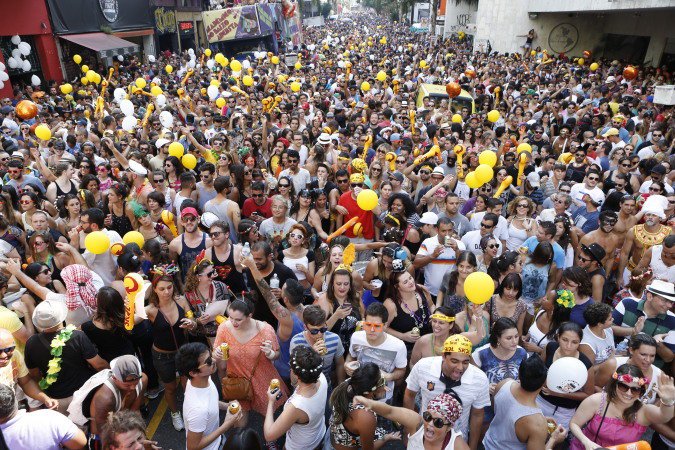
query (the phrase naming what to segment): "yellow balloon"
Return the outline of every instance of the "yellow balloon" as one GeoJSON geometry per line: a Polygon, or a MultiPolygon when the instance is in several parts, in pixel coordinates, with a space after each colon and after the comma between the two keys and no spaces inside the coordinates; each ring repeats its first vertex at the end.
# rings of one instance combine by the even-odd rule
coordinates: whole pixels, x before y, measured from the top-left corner
{"type": "Polygon", "coordinates": [[[459,114],[454,114],[451,119],[452,123],[462,123],[462,116],[459,114]]]}
{"type": "Polygon", "coordinates": [[[214,58],[217,63],[224,67],[225,66],[227,65],[227,60],[222,53],[217,53],[214,58]]]}
{"type": "Polygon", "coordinates": [[[224,107],[226,102],[224,98],[220,97],[217,99],[216,100],[216,105],[218,108],[222,108],[224,107]]]}
{"type": "Polygon", "coordinates": [[[173,71],[173,67],[170,65],[166,65],[165,70],[167,74],[171,74],[173,71]]]}
{"type": "Polygon", "coordinates": [[[210,57],[212,53],[211,49],[207,48],[206,50],[205,48],[204,54],[208,57],[210,57]]]}
{"type": "MultiPolygon", "coordinates": [[[[39,125],[35,128],[35,134],[39,139],[44,140],[46,141],[50,139],[52,134],[50,129],[47,125],[43,124],[39,125]]],[[[72,87],[71,90],[72,92],[72,87]]]]}
{"type": "Polygon", "coordinates": [[[426,68],[427,66],[427,64],[426,60],[421,60],[419,64],[420,69],[421,68],[426,68]]]}
{"type": "Polygon", "coordinates": [[[89,71],[89,67],[86,65],[82,65],[81,68],[82,73],[86,73],[85,74],[89,71]]]}
{"type": "Polygon", "coordinates": [[[369,91],[371,87],[369,82],[365,81],[361,83],[361,89],[363,92],[367,92],[369,91]]]}
{"type": "Polygon", "coordinates": [[[479,187],[483,184],[478,179],[475,172],[471,172],[465,177],[465,182],[470,188],[475,189],[479,187]]]}
{"type": "Polygon", "coordinates": [[[377,74],[376,79],[381,82],[383,82],[386,80],[387,76],[385,72],[383,71],[379,71],[377,74]]]}
{"type": "Polygon", "coordinates": [[[89,82],[89,80],[85,77],[81,77],[80,81],[81,81],[82,84],[86,86],[89,82]]]}
{"type": "Polygon", "coordinates": [[[379,42],[380,42],[380,44],[386,45],[387,41],[386,37],[382,37],[379,42]]]}
{"type": "Polygon", "coordinates": [[[136,231],[128,231],[123,237],[123,243],[126,245],[132,243],[136,244],[142,249],[145,242],[144,236],[140,232],[136,231]]]}
{"type": "Polygon", "coordinates": [[[249,75],[245,75],[242,79],[242,83],[246,86],[248,87],[253,86],[254,82],[254,78],[249,75]]]}
{"type": "Polygon", "coordinates": [[[517,153],[519,154],[524,151],[531,152],[532,150],[532,148],[530,144],[526,143],[522,143],[517,146],[517,153]]]}
{"type": "Polygon", "coordinates": [[[478,181],[482,184],[489,182],[493,178],[494,174],[492,167],[486,164],[480,164],[475,170],[475,176],[478,181]]]}
{"type": "Polygon", "coordinates": [[[497,161],[497,156],[495,152],[488,150],[483,150],[479,155],[479,164],[482,165],[486,165],[490,167],[494,167],[496,165],[497,161]]]}
{"type": "Polygon", "coordinates": [[[92,70],[88,70],[86,73],[86,75],[87,79],[91,82],[95,82],[96,78],[96,72],[95,72],[92,70]]]}
{"type": "Polygon", "coordinates": [[[237,60],[232,60],[229,65],[230,69],[234,72],[238,72],[241,71],[242,67],[241,63],[237,60]]]}
{"type": "Polygon", "coordinates": [[[536,56],[536,51],[534,50],[532,50],[530,54],[532,55],[530,56],[536,56]]]}
{"type": "Polygon", "coordinates": [[[279,64],[280,60],[278,56],[275,55],[271,57],[271,60],[272,64],[277,65],[279,64]]]}
{"type": "Polygon", "coordinates": [[[378,204],[379,200],[377,195],[374,190],[368,189],[364,189],[358,194],[357,199],[357,203],[360,208],[365,211],[372,211],[378,204]]]}
{"type": "Polygon", "coordinates": [[[77,64],[79,65],[82,61],[82,57],[78,54],[75,54],[73,57],[73,61],[77,64]]]}
{"type": "Polygon", "coordinates": [[[295,69],[298,70],[302,69],[302,64],[300,62],[296,62],[294,66],[295,69]]]}
{"type": "Polygon", "coordinates": [[[486,272],[472,272],[466,279],[464,283],[464,289],[467,299],[474,304],[483,304],[490,300],[494,292],[494,281],[486,272]]]}
{"type": "Polygon", "coordinates": [[[190,170],[195,168],[197,163],[197,160],[195,156],[191,154],[186,154],[182,156],[181,161],[184,167],[190,170]]]}
{"type": "Polygon", "coordinates": [[[135,83],[138,88],[143,89],[146,87],[147,83],[145,79],[139,77],[136,81],[135,83]]]}
{"type": "Polygon", "coordinates": [[[184,154],[185,150],[183,145],[179,142],[172,142],[169,146],[168,151],[170,156],[173,156],[180,159],[184,154]]]}
{"type": "Polygon", "coordinates": [[[599,68],[599,64],[595,62],[590,65],[590,69],[591,71],[595,71],[599,68]]]}
{"type": "Polygon", "coordinates": [[[109,250],[110,246],[110,240],[108,236],[102,231],[95,231],[88,234],[85,239],[85,248],[91,253],[96,255],[105,253],[109,250]]]}
{"type": "Polygon", "coordinates": [[[218,79],[213,79],[210,81],[210,85],[216,86],[220,86],[221,83],[220,82],[218,79]]]}
{"type": "Polygon", "coordinates": [[[152,86],[150,91],[152,95],[157,96],[163,93],[162,89],[158,86],[152,86]]]}
{"type": "Polygon", "coordinates": [[[581,66],[583,66],[585,62],[585,59],[583,58],[579,58],[578,60],[578,64],[581,66]]]}
{"type": "Polygon", "coordinates": [[[301,89],[301,83],[296,81],[291,83],[291,90],[294,92],[299,92],[301,89]]]}
{"type": "Polygon", "coordinates": [[[102,79],[101,75],[97,73],[95,73],[94,76],[94,83],[98,85],[99,84],[101,83],[102,79]]]}
{"type": "Polygon", "coordinates": [[[492,123],[493,123],[497,122],[500,118],[501,117],[499,112],[496,110],[492,110],[488,112],[487,117],[488,121],[492,123]]]}

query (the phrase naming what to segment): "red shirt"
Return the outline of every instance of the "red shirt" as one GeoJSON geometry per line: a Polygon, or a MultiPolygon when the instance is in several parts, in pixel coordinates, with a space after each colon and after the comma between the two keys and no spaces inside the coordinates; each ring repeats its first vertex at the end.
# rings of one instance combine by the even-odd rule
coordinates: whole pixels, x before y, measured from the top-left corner
{"type": "Polygon", "coordinates": [[[272,217],[271,204],[272,206],[272,200],[268,197],[263,205],[256,204],[254,199],[250,198],[246,199],[243,205],[242,212],[242,216],[247,218],[251,216],[254,211],[256,211],[265,218],[269,218],[272,217]]]}
{"type": "MultiPolygon", "coordinates": [[[[353,217],[358,217],[362,227],[362,237],[368,239],[374,239],[375,234],[372,211],[363,211],[358,205],[356,200],[352,196],[352,192],[348,191],[340,196],[338,205],[345,207],[348,211],[348,213],[343,220],[343,224],[353,217]]],[[[353,232],[353,227],[351,227],[343,234],[351,239],[356,237],[353,232]]]]}

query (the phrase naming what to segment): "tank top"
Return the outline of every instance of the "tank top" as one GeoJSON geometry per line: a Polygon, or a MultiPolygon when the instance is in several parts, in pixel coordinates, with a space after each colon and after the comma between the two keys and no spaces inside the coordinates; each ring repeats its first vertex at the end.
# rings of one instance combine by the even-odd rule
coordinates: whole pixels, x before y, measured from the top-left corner
{"type": "Polygon", "coordinates": [[[279,357],[274,361],[274,365],[282,378],[286,379],[290,379],[290,368],[289,364],[290,358],[290,346],[292,337],[304,331],[304,326],[302,320],[295,314],[291,313],[293,324],[292,331],[290,337],[285,342],[278,338],[279,344],[279,349],[280,353],[279,357]]]}
{"type": "Polygon", "coordinates": [[[130,219],[125,215],[126,207],[126,202],[123,202],[122,209],[122,216],[117,216],[112,210],[107,207],[105,213],[112,215],[112,224],[107,228],[110,230],[115,231],[121,236],[123,236],[130,231],[134,231],[130,219]]]}
{"type": "Polygon", "coordinates": [[[508,230],[509,236],[506,242],[507,249],[511,251],[517,251],[524,241],[528,238],[527,231],[515,227],[512,222],[509,225],[508,230]]]}
{"type": "Polygon", "coordinates": [[[174,199],[175,214],[178,216],[180,215],[180,208],[183,202],[184,201],[190,197],[185,197],[180,194],[178,190],[177,189],[174,199]]]}
{"type": "Polygon", "coordinates": [[[56,192],[56,198],[59,198],[64,196],[70,193],[74,193],[78,190],[75,184],[72,180],[69,180],[71,189],[67,190],[69,191],[64,191],[56,181],[55,180],[56,192]]]}
{"type": "Polygon", "coordinates": [[[520,442],[515,432],[516,422],[521,418],[538,414],[543,416],[540,408],[522,405],[511,393],[511,387],[515,381],[509,381],[504,384],[494,398],[494,406],[496,417],[491,423],[483,441],[485,450],[494,450],[503,449],[516,450],[520,449],[525,450],[528,444],[520,442]]]}
{"type": "Polygon", "coordinates": [[[528,331],[530,338],[529,342],[533,343],[539,347],[543,349],[549,341],[545,334],[538,327],[536,321],[540,315],[546,312],[542,309],[537,313],[533,322],[528,331]]]}
{"type": "MultiPolygon", "coordinates": [[[[418,430],[412,435],[409,435],[407,450],[424,450],[424,426],[420,426],[418,430]]],[[[444,448],[444,450],[454,450],[455,442],[458,437],[462,436],[462,433],[451,429],[450,431],[451,435],[450,439],[448,443],[444,448]]]]}
{"type": "MultiPolygon", "coordinates": [[[[239,233],[235,232],[236,228],[231,218],[228,213],[228,202],[227,200],[217,203],[210,201],[202,207],[204,212],[211,212],[216,215],[219,219],[227,222],[230,228],[230,241],[234,244],[238,243],[238,234],[239,233]]],[[[200,195],[200,205],[201,203],[201,193],[200,195]]]]}
{"type": "Polygon", "coordinates": [[[185,242],[185,234],[181,235],[181,252],[178,258],[178,263],[181,269],[181,276],[184,282],[187,272],[199,253],[207,247],[205,245],[207,236],[205,232],[202,232],[202,239],[199,245],[193,248],[188,246],[185,242]]]}
{"type": "Polygon", "coordinates": [[[675,280],[675,265],[667,266],[663,263],[662,258],[663,245],[657,245],[652,248],[652,255],[650,263],[651,268],[655,279],[671,280],[675,280]]]}
{"type": "Polygon", "coordinates": [[[315,449],[323,440],[326,431],[325,418],[325,411],[328,388],[328,384],[323,372],[319,377],[317,391],[310,397],[303,397],[295,392],[288,400],[294,407],[301,410],[306,413],[309,418],[309,422],[305,424],[294,423],[290,428],[286,434],[285,448],[288,450],[306,450],[315,449]]]}
{"type": "MultiPolygon", "coordinates": [[[[414,327],[419,328],[420,336],[431,332],[430,317],[430,311],[423,292],[419,287],[416,289],[418,305],[418,309],[412,314],[403,307],[400,301],[394,301],[396,308],[397,314],[390,324],[390,328],[396,331],[403,333],[410,332],[414,327]]],[[[409,353],[413,350],[414,343],[404,342],[409,353]]]]}
{"type": "Polygon", "coordinates": [[[197,188],[199,193],[199,198],[198,203],[201,211],[203,210],[206,203],[216,197],[217,192],[213,188],[210,190],[205,189],[204,186],[200,186],[200,184],[197,184],[197,188]]]}
{"type": "Polygon", "coordinates": [[[218,256],[215,248],[212,248],[212,259],[215,270],[217,274],[216,280],[223,282],[229,287],[232,292],[238,295],[240,293],[247,290],[245,279],[243,274],[239,272],[235,269],[232,244],[230,244],[230,250],[227,258],[223,261],[220,260],[218,256]]]}
{"type": "Polygon", "coordinates": [[[307,280],[305,273],[298,270],[295,266],[299,264],[309,268],[309,250],[307,255],[297,258],[292,258],[283,254],[281,262],[287,267],[292,270],[296,277],[298,281],[307,280]]]}
{"type": "Polygon", "coordinates": [[[184,331],[180,326],[181,319],[185,318],[185,311],[176,301],[176,306],[178,310],[178,318],[173,325],[169,324],[167,319],[158,307],[158,312],[152,325],[153,344],[157,349],[171,352],[176,351],[184,344],[186,340],[184,331]]]}

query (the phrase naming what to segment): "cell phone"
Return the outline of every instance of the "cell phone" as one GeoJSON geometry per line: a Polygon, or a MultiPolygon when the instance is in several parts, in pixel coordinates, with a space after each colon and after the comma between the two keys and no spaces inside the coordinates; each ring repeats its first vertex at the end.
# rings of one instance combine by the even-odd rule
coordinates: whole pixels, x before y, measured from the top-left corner
{"type": "Polygon", "coordinates": [[[346,302],[344,303],[340,306],[340,308],[345,309],[352,308],[352,307],[351,303],[346,302]]]}

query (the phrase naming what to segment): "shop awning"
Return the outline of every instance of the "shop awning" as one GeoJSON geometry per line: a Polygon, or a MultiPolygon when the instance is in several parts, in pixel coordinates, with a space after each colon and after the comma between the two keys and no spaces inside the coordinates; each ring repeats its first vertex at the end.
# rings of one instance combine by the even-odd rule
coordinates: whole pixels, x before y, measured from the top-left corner
{"type": "Polygon", "coordinates": [[[103,33],[87,33],[84,34],[60,35],[61,38],[90,49],[98,53],[100,57],[105,58],[112,57],[118,55],[125,55],[141,51],[138,45],[123,39],[103,33]]]}

